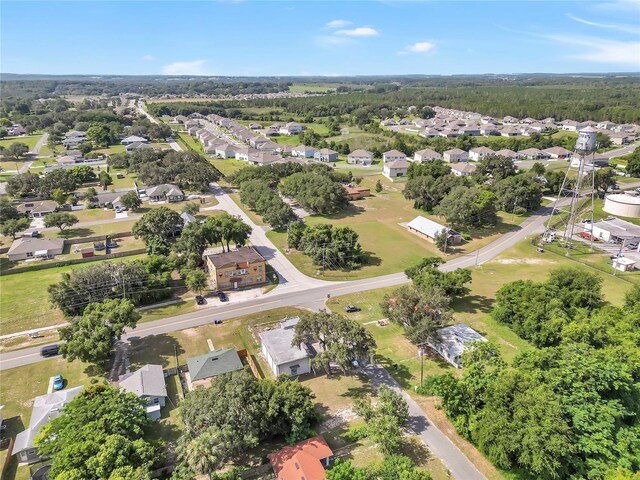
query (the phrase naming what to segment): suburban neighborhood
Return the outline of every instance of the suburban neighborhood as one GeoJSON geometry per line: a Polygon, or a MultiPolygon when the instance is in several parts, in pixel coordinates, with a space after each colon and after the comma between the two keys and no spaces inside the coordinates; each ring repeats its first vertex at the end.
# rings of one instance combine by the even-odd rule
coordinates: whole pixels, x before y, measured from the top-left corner
{"type": "Polygon", "coordinates": [[[118,479],[217,480],[520,480],[537,479],[634,480],[640,473],[640,343],[640,96],[632,21],[640,12],[634,2],[577,5],[562,1],[540,7],[532,3],[300,2],[128,3],[94,2],[38,4],[39,18],[19,2],[3,3],[0,115],[0,478],[8,480],[118,479]],[[96,15],[118,21],[98,33],[85,23],[96,15]],[[41,39],[47,17],[59,31],[49,44],[41,39]],[[517,36],[504,25],[518,21],[527,25],[517,36]],[[477,37],[479,24],[499,26],[477,37]]]}

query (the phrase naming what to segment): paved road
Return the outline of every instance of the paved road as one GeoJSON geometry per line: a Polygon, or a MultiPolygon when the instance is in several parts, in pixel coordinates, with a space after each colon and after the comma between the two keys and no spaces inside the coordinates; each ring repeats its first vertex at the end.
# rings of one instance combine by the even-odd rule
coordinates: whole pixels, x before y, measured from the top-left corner
{"type": "Polygon", "coordinates": [[[608,151],[598,155],[604,156],[609,159],[626,155],[633,152],[640,144],[639,142],[632,143],[617,149],[608,151]]]}
{"type": "MultiPolygon", "coordinates": [[[[241,301],[222,306],[203,309],[196,312],[149,322],[142,324],[135,330],[127,331],[123,338],[161,334],[210,323],[215,318],[226,319],[280,307],[295,306],[317,310],[323,308],[328,295],[336,296],[403,284],[409,282],[404,273],[399,273],[355,281],[333,282],[312,279],[297,271],[289,261],[274,247],[263,247],[266,254],[272,257],[269,261],[285,272],[283,284],[260,298],[241,301]]],[[[553,209],[549,205],[526,220],[518,227],[486,246],[473,253],[453,259],[441,265],[440,270],[447,271],[469,267],[487,262],[528,236],[544,232],[544,222],[553,209]]],[[[34,347],[0,355],[0,371],[45,360],[39,355],[40,347],[34,347]]],[[[254,232],[257,241],[264,241],[264,228],[255,227],[254,232]]],[[[235,214],[236,203],[227,206],[235,214]]]]}
{"type": "Polygon", "coordinates": [[[30,153],[37,156],[39,154],[42,147],[46,142],[48,138],[49,134],[48,133],[44,133],[39,140],[38,140],[33,149],[30,153]]]}
{"type": "Polygon", "coordinates": [[[485,478],[450,439],[430,421],[421,408],[398,384],[386,370],[379,365],[370,365],[363,369],[376,388],[385,385],[401,394],[407,402],[409,407],[409,426],[415,434],[419,436],[432,453],[442,461],[446,468],[450,471],[453,478],[461,480],[481,480],[485,478]]]}

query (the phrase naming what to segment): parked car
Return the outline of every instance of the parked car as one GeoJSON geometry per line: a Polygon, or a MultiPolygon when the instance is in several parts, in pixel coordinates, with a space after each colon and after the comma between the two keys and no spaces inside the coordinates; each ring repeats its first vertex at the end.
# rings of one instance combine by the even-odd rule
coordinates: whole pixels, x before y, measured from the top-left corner
{"type": "Polygon", "coordinates": [[[203,305],[206,303],[205,298],[201,295],[196,295],[195,298],[197,304],[199,305],[203,305]]]}
{"type": "Polygon", "coordinates": [[[39,231],[35,230],[31,232],[31,237],[34,238],[40,237],[39,236],[39,231]]]}
{"type": "Polygon", "coordinates": [[[615,184],[611,186],[611,190],[615,191],[619,191],[620,190],[620,186],[616,184],[615,184]]]}
{"type": "Polygon", "coordinates": [[[53,389],[57,391],[58,390],[60,390],[64,388],[64,382],[63,378],[61,374],[57,374],[55,375],[54,376],[53,385],[53,389]]]}
{"type": "Polygon", "coordinates": [[[101,250],[105,250],[106,247],[104,243],[102,242],[94,242],[93,246],[94,248],[94,250],[101,251],[101,250]]]}
{"type": "Polygon", "coordinates": [[[611,256],[610,258],[613,259],[622,258],[625,256],[621,253],[617,253],[617,254],[611,256]]]}
{"type": "Polygon", "coordinates": [[[577,235],[585,239],[593,241],[597,241],[598,240],[597,237],[594,236],[586,232],[582,232],[577,235]]]}
{"type": "Polygon", "coordinates": [[[195,194],[189,194],[191,195],[187,195],[186,199],[188,200],[199,199],[201,198],[201,195],[195,194]]]}
{"type": "Polygon", "coordinates": [[[112,240],[108,240],[106,245],[106,249],[107,248],[111,249],[116,248],[119,246],[116,241],[112,240]]]}
{"type": "Polygon", "coordinates": [[[222,320],[220,319],[214,319],[214,325],[215,323],[217,325],[222,324],[222,320]]]}
{"type": "Polygon", "coordinates": [[[351,313],[361,311],[361,308],[358,307],[354,305],[350,305],[345,307],[345,311],[348,313],[351,313]]]}
{"type": "Polygon", "coordinates": [[[221,291],[217,293],[218,297],[221,302],[225,302],[228,301],[228,297],[227,296],[224,292],[221,291]]]}
{"type": "Polygon", "coordinates": [[[59,345],[55,344],[54,345],[50,345],[42,347],[40,351],[42,357],[48,357],[58,355],[59,351],[59,345]]]}
{"type": "Polygon", "coordinates": [[[122,172],[118,172],[117,171],[116,176],[118,179],[122,179],[124,178],[124,174],[122,172]]]}

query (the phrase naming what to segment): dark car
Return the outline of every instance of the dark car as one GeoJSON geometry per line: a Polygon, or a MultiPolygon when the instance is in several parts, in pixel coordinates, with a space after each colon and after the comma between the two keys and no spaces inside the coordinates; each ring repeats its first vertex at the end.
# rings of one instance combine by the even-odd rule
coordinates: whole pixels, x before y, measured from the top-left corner
{"type": "Polygon", "coordinates": [[[228,297],[227,296],[224,292],[221,291],[217,293],[218,297],[221,302],[225,302],[228,301],[228,297]]]}
{"type": "Polygon", "coordinates": [[[196,295],[195,298],[197,304],[199,305],[203,305],[206,303],[205,298],[201,295],[196,295]]]}
{"type": "Polygon", "coordinates": [[[220,319],[215,319],[213,323],[217,325],[222,324],[222,320],[220,319]]]}
{"type": "Polygon", "coordinates": [[[613,191],[617,191],[620,190],[620,186],[616,184],[614,185],[612,185],[611,188],[613,191]]]}
{"type": "Polygon", "coordinates": [[[117,248],[118,246],[118,245],[115,241],[111,240],[109,240],[106,245],[106,248],[110,249],[117,248]]]}
{"type": "Polygon", "coordinates": [[[59,351],[59,345],[55,344],[54,345],[50,345],[42,347],[40,351],[41,356],[46,357],[54,356],[58,355],[59,351]]]}
{"type": "Polygon", "coordinates": [[[350,305],[345,307],[345,311],[348,313],[351,313],[361,311],[361,308],[358,307],[354,305],[350,305]]]}

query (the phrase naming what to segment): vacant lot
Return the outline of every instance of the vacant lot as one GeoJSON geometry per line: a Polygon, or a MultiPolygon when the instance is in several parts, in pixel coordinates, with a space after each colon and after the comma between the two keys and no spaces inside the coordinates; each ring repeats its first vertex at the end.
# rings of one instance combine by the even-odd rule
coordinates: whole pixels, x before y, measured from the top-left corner
{"type": "MultiPolygon", "coordinates": [[[[413,203],[402,196],[403,185],[394,183],[379,174],[363,177],[362,186],[369,187],[373,193],[375,184],[379,178],[384,188],[382,192],[362,200],[355,201],[344,211],[331,215],[315,215],[305,218],[305,222],[311,225],[321,223],[330,223],[337,226],[347,226],[355,230],[359,235],[359,240],[367,257],[367,262],[362,268],[349,272],[325,269],[322,275],[322,266],[314,265],[308,257],[298,252],[287,253],[288,258],[302,271],[307,275],[332,280],[358,279],[398,272],[417,262],[426,255],[442,255],[432,242],[409,232],[402,224],[408,222],[417,216],[422,215],[444,224],[444,219],[413,209],[413,203]]],[[[499,224],[494,227],[470,230],[471,241],[448,251],[448,258],[469,253],[493,241],[523,221],[525,217],[499,212],[499,224]]],[[[287,241],[287,232],[269,231],[267,235],[281,251],[286,251],[287,241]]]]}
{"type": "MultiPolygon", "coordinates": [[[[5,334],[59,324],[64,320],[61,313],[53,308],[48,299],[47,290],[48,286],[59,281],[63,273],[92,264],[92,263],[51,268],[47,269],[0,276],[0,310],[2,314],[0,318],[0,333],[5,334]]],[[[113,262],[132,260],[141,257],[135,256],[118,259],[114,259],[113,262]]]]}
{"type": "Polygon", "coordinates": [[[0,147],[6,148],[10,146],[11,144],[16,143],[22,143],[28,145],[30,152],[34,148],[37,142],[43,135],[27,135],[29,136],[15,137],[7,138],[0,141],[0,147]]]}

